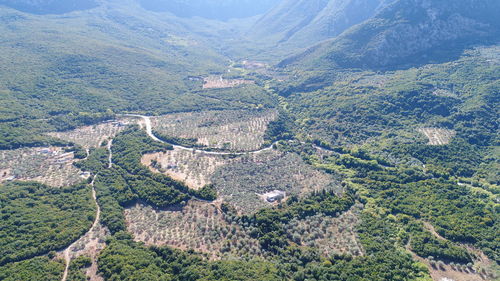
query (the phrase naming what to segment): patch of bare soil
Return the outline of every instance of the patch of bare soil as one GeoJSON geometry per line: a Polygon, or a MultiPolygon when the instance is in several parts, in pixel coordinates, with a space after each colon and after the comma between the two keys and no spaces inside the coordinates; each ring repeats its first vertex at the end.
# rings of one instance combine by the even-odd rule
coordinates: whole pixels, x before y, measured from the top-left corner
{"type": "Polygon", "coordinates": [[[85,148],[98,147],[103,141],[114,137],[120,132],[125,129],[126,126],[133,121],[126,119],[119,119],[121,120],[107,122],[91,126],[80,127],[74,130],[63,132],[52,132],[48,135],[58,138],[78,144],[85,148]]]}
{"type": "Polygon", "coordinates": [[[138,204],[125,210],[125,215],[128,231],[132,233],[136,241],[140,241],[150,245],[165,245],[184,250],[192,249],[198,252],[206,253],[210,259],[219,259],[226,256],[239,256],[248,254],[253,255],[260,255],[261,251],[258,241],[252,238],[247,234],[236,224],[229,224],[225,219],[223,214],[216,205],[202,202],[191,201],[183,208],[174,208],[167,210],[158,210],[146,205],[138,204]]]}
{"type": "Polygon", "coordinates": [[[226,79],[222,78],[222,76],[219,77],[215,76],[212,76],[204,78],[203,83],[203,89],[212,89],[231,88],[236,87],[240,85],[250,84],[254,84],[255,82],[256,81],[241,79],[226,79]]]}
{"type": "Polygon", "coordinates": [[[428,146],[429,145],[444,145],[449,144],[449,143],[454,136],[455,136],[456,132],[452,130],[436,128],[421,128],[417,130],[426,136],[429,140],[428,146]]]}
{"type": "Polygon", "coordinates": [[[92,265],[86,270],[86,274],[91,281],[100,281],[104,279],[98,275],[97,260],[99,253],[106,247],[105,241],[106,237],[110,235],[109,230],[105,227],[98,223],[95,228],[94,228],[84,236],[80,238],[77,242],[73,244],[69,250],[69,256],[71,260],[81,256],[86,256],[90,257],[92,261],[92,265]]]}
{"type": "Polygon", "coordinates": [[[216,111],[196,112],[173,114],[151,118],[153,130],[168,136],[184,138],[193,138],[198,139],[198,143],[210,148],[214,148],[235,151],[251,151],[260,148],[264,142],[264,135],[269,123],[277,118],[277,112],[273,110],[250,111],[238,110],[230,110],[226,111],[216,111]]]}
{"type": "Polygon", "coordinates": [[[244,60],[244,61],[241,62],[241,66],[242,65],[244,69],[251,70],[258,70],[267,68],[269,66],[266,64],[261,62],[244,60]]]}
{"type": "Polygon", "coordinates": [[[56,187],[68,186],[79,182],[88,177],[88,175],[83,173],[72,164],[76,161],[72,152],[65,152],[61,147],[48,147],[44,148],[27,148],[12,150],[6,150],[0,151],[0,182],[16,180],[29,181],[35,181],[56,187]]]}

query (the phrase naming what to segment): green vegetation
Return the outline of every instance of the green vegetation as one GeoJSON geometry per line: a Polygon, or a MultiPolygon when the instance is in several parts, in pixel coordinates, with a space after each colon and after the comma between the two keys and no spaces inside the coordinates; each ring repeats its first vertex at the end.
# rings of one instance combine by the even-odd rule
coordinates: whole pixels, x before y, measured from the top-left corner
{"type": "MultiPolygon", "coordinates": [[[[291,198],[277,208],[269,209],[264,209],[259,211],[251,217],[243,216],[241,220],[252,225],[255,229],[252,235],[258,239],[263,249],[276,254],[281,253],[289,243],[284,227],[294,218],[303,219],[318,214],[322,214],[326,216],[337,216],[341,213],[347,211],[354,203],[354,199],[352,194],[345,194],[344,197],[338,197],[332,192],[325,192],[316,193],[300,200],[296,197],[291,198]]],[[[229,206],[224,207],[226,212],[231,211],[229,206]]]]}
{"type": "MultiPolygon", "coordinates": [[[[25,147],[56,146],[82,160],[73,165],[92,174],[86,183],[68,186],[70,181],[61,181],[58,189],[33,182],[10,182],[0,184],[0,280],[60,280],[64,265],[53,256],[83,235],[95,219],[96,207],[92,199],[92,182],[101,211],[100,223],[110,230],[105,249],[97,255],[100,274],[107,280],[295,280],[430,281],[427,264],[441,268],[467,268],[467,274],[484,274],[481,250],[497,269],[500,259],[499,169],[500,165],[498,115],[500,90],[499,47],[469,48],[479,42],[497,44],[500,26],[495,13],[500,7],[497,1],[431,1],[396,1],[388,7],[369,6],[362,10],[348,0],[342,10],[356,9],[356,20],[333,11],[334,1],[318,1],[317,5],[289,0],[256,23],[271,30],[284,21],[298,21],[259,39],[267,44],[238,40],[243,33],[250,38],[259,32],[241,32],[253,20],[222,22],[180,18],[111,2],[87,11],[88,0],[73,8],[84,10],[62,16],[36,16],[1,7],[0,82],[0,151],[9,164],[0,167],[0,180],[42,178],[44,174],[26,164],[25,147]],[[155,141],[136,125],[124,129],[125,121],[89,126],[121,117],[124,112],[151,116],[156,135],[172,144],[223,151],[251,151],[274,144],[273,149],[245,155],[217,155],[175,150],[171,145],[155,141]],[[277,41],[281,43],[257,56],[275,58],[310,41],[306,38],[339,32],[353,25],[349,30],[273,67],[264,63],[235,61],[258,59],[251,55],[277,41]],[[216,88],[223,78],[251,79],[251,83],[223,89],[203,89],[206,76],[216,88]],[[285,191],[286,199],[267,203],[266,192],[285,191]],[[187,179],[184,183],[152,170],[187,179]],[[281,8],[287,10],[283,19],[275,16],[281,8]],[[169,245],[180,249],[147,245],[132,240],[154,245],[169,245]],[[150,160],[152,169],[141,164],[150,160]]],[[[72,257],[68,280],[86,280],[85,271],[95,260],[85,257],[72,257]]],[[[74,159],[47,158],[49,180],[60,177],[74,159]]],[[[43,14],[47,1],[7,0],[5,4],[28,3],[43,14]]],[[[178,4],[201,7],[198,1],[174,1],[178,4]]],[[[143,6],[156,5],[156,0],[142,0],[143,6]]],[[[79,171],[75,172],[72,180],[80,180],[79,171]]],[[[106,232],[101,228],[96,240],[106,232]]]]}
{"type": "Polygon", "coordinates": [[[37,257],[35,258],[29,259],[22,261],[8,264],[0,267],[0,280],[9,281],[18,281],[22,280],[31,281],[57,281],[61,280],[64,269],[64,264],[60,261],[53,261],[46,257],[37,257]]]}
{"type": "Polygon", "coordinates": [[[142,280],[146,279],[151,280],[225,280],[276,280],[277,276],[275,266],[271,263],[260,260],[208,262],[193,254],[167,248],[148,248],[140,244],[129,240],[128,234],[120,233],[117,237],[112,239],[99,258],[99,269],[103,276],[107,280],[142,280]]]}
{"type": "Polygon", "coordinates": [[[73,242],[89,229],[95,216],[95,206],[92,200],[89,186],[83,184],[59,189],[51,188],[41,184],[32,182],[15,182],[0,186],[0,212],[2,220],[2,226],[0,230],[0,265],[10,262],[18,261],[45,254],[53,250],[59,250],[73,242]]]}
{"type": "Polygon", "coordinates": [[[411,236],[411,241],[410,245],[412,250],[418,255],[425,258],[432,257],[436,258],[438,260],[449,262],[456,262],[462,264],[466,264],[472,262],[472,259],[469,253],[464,248],[458,247],[454,245],[449,241],[441,240],[435,237],[430,233],[425,231],[417,232],[411,236]]]}
{"type": "Polygon", "coordinates": [[[91,266],[92,262],[92,261],[89,257],[83,256],[78,257],[78,258],[71,260],[68,273],[67,280],[72,281],[86,281],[87,277],[85,273],[85,270],[91,266]]]}
{"type": "Polygon", "coordinates": [[[108,227],[112,233],[125,230],[125,222],[122,208],[138,201],[142,201],[157,207],[162,208],[174,205],[184,205],[192,196],[206,200],[216,200],[217,194],[213,186],[208,185],[199,190],[192,190],[180,182],[174,180],[162,174],[154,173],[141,164],[140,160],[143,154],[152,153],[172,149],[172,146],[155,141],[135,125],[118,134],[113,141],[112,152],[113,150],[112,167],[108,169],[108,153],[106,148],[102,147],[92,151],[88,159],[77,163],[78,167],[84,170],[89,171],[96,175],[95,184],[97,192],[98,201],[102,209],[102,223],[108,227]]]}
{"type": "MultiPolygon", "coordinates": [[[[345,164],[346,155],[333,156],[320,160],[313,157],[307,159],[314,165],[333,173],[344,173],[353,184],[365,202],[382,209],[385,213],[398,216],[403,215],[409,216],[416,220],[423,220],[431,222],[442,236],[455,242],[468,243],[478,246],[491,258],[498,261],[498,246],[499,241],[497,237],[499,218],[498,212],[493,201],[493,197],[483,192],[476,192],[468,188],[457,185],[456,181],[451,180],[451,175],[446,173],[441,174],[412,167],[399,166],[395,168],[380,166],[376,160],[365,160],[352,155],[359,155],[358,151],[348,154],[348,159],[356,159],[345,164]],[[377,166],[376,168],[367,168],[366,161],[377,166]]],[[[406,230],[415,235],[413,243],[417,252],[425,257],[432,251],[434,257],[440,256],[445,260],[450,260],[458,262],[469,262],[471,257],[462,250],[458,249],[449,243],[439,241],[422,231],[421,227],[414,227],[406,230]],[[423,245],[424,240],[428,245],[423,245]]],[[[412,221],[403,220],[403,226],[412,221]]]]}

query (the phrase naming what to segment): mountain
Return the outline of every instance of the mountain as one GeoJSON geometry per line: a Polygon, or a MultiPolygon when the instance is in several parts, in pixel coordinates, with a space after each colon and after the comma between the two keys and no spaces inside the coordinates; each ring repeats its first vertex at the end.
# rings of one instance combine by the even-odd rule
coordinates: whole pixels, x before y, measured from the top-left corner
{"type": "Polygon", "coordinates": [[[265,13],[279,2],[281,0],[188,0],[139,0],[140,4],[146,9],[157,12],[169,12],[181,17],[192,17],[196,16],[224,21],[233,18],[241,18],[250,17],[265,13]]]}
{"type": "Polygon", "coordinates": [[[262,100],[263,96],[245,101],[245,96],[259,94],[261,90],[247,90],[243,96],[237,88],[221,98],[213,98],[210,93],[197,92],[202,83],[188,78],[224,72],[229,62],[225,56],[217,52],[211,38],[221,39],[226,30],[223,23],[198,19],[181,19],[168,14],[155,14],[121,0],[113,3],[111,1],[94,9],[69,14],[44,16],[24,13],[5,7],[0,7],[0,32],[1,36],[0,55],[3,65],[0,69],[0,96],[5,106],[0,107],[0,129],[2,133],[0,147],[16,147],[21,144],[37,143],[31,133],[39,133],[38,129],[47,126],[62,129],[74,126],[75,117],[84,112],[96,116],[109,109],[115,112],[137,110],[145,110],[152,112],[183,111],[210,107],[223,108],[253,104],[266,104],[262,100]],[[31,121],[42,118],[46,124],[33,129],[31,121]]]}
{"type": "Polygon", "coordinates": [[[250,30],[247,35],[256,40],[269,41],[275,44],[284,45],[288,45],[301,48],[310,46],[312,42],[316,42],[335,37],[350,27],[366,20],[373,16],[391,1],[386,0],[285,0],[270,11],[260,18],[250,30]]]}
{"type": "Polygon", "coordinates": [[[399,0],[381,11],[373,17],[348,30],[336,38],[327,41],[314,46],[303,52],[282,61],[279,65],[284,66],[295,65],[326,68],[337,67],[385,68],[398,67],[417,63],[422,64],[439,61],[445,61],[457,57],[465,49],[479,43],[485,44],[497,42],[500,31],[500,21],[496,18],[500,10],[500,2],[495,0],[470,0],[458,1],[444,0],[440,1],[418,0],[399,0]]]}
{"type": "Polygon", "coordinates": [[[95,0],[0,0],[0,5],[4,5],[24,12],[36,14],[61,14],[79,10],[85,10],[97,7],[99,2],[95,0]]]}

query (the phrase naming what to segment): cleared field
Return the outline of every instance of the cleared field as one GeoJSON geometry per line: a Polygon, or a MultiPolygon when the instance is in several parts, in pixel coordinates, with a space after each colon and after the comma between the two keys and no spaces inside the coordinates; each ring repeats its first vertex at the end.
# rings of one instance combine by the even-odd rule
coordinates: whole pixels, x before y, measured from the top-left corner
{"type": "Polygon", "coordinates": [[[88,175],[82,173],[80,170],[73,166],[75,160],[72,152],[66,153],[61,147],[50,147],[46,148],[29,148],[13,150],[4,150],[0,151],[0,182],[14,180],[35,181],[56,187],[68,186],[79,182],[88,177],[88,175]]]}
{"type": "Polygon", "coordinates": [[[130,124],[131,121],[124,119],[116,121],[103,123],[91,126],[87,126],[78,128],[74,130],[65,132],[52,132],[48,135],[78,144],[85,148],[97,147],[105,140],[112,138],[120,132],[125,129],[126,125],[130,124]]]}
{"type": "Polygon", "coordinates": [[[455,136],[456,132],[452,130],[436,128],[422,128],[418,129],[418,131],[426,136],[429,140],[428,146],[429,145],[444,145],[449,144],[453,137],[455,136]]]}
{"type": "Polygon", "coordinates": [[[165,174],[176,180],[182,181],[190,188],[197,190],[206,185],[211,183],[211,177],[217,168],[236,160],[231,158],[219,155],[212,155],[195,153],[177,148],[167,152],[148,154],[143,156],[141,161],[145,166],[149,166],[153,171],[165,174]]]}
{"type": "Polygon", "coordinates": [[[231,88],[236,87],[240,85],[250,84],[254,84],[255,82],[251,80],[239,79],[225,79],[221,77],[223,76],[210,76],[212,77],[207,77],[203,79],[203,89],[212,89],[231,88]]]}
{"type": "Polygon", "coordinates": [[[237,111],[231,110],[229,111],[217,111],[195,112],[165,115],[160,117],[151,118],[153,130],[165,135],[170,136],[184,138],[196,138],[200,144],[210,148],[215,148],[236,151],[249,151],[258,149],[263,145],[264,141],[263,137],[269,123],[277,118],[277,112],[274,110],[237,111]]]}
{"type": "Polygon", "coordinates": [[[149,245],[166,245],[185,250],[191,249],[199,252],[206,253],[210,259],[219,259],[225,256],[229,256],[260,255],[261,251],[257,240],[251,238],[238,226],[234,224],[229,224],[224,218],[223,214],[216,206],[206,203],[190,201],[183,209],[157,210],[149,206],[138,204],[125,210],[128,231],[132,233],[136,241],[141,241],[149,245]]]}
{"type": "Polygon", "coordinates": [[[335,218],[318,215],[301,220],[293,219],[287,226],[287,234],[290,240],[300,245],[321,249],[323,255],[328,256],[335,254],[350,254],[354,256],[358,256],[363,254],[363,250],[362,245],[358,242],[358,238],[356,232],[356,228],[360,221],[358,215],[363,205],[356,205],[350,210],[335,218]]]}

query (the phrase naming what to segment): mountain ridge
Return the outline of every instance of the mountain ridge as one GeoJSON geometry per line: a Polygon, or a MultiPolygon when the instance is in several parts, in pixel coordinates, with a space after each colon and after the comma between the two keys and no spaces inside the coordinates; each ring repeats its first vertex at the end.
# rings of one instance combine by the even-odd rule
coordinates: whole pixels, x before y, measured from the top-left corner
{"type": "Polygon", "coordinates": [[[278,66],[283,67],[294,65],[320,66],[322,68],[340,67],[349,68],[384,68],[399,67],[417,62],[424,63],[457,57],[465,49],[479,42],[483,43],[488,42],[496,43],[500,29],[500,24],[494,20],[494,11],[500,11],[500,3],[492,0],[482,1],[468,0],[457,3],[453,1],[443,1],[436,3],[426,0],[399,0],[384,9],[374,17],[358,25],[352,27],[337,37],[318,44],[303,52],[290,57],[280,62],[278,66]]]}

